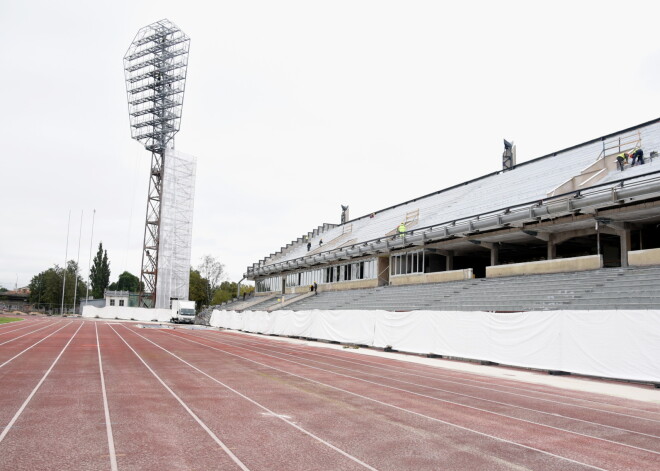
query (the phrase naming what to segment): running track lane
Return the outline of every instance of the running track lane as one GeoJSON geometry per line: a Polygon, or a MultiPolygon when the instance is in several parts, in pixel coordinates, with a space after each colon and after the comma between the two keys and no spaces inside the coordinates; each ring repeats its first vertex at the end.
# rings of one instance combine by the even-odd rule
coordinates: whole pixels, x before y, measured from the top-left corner
{"type": "MultiPolygon", "coordinates": [[[[55,358],[73,334],[78,326],[71,323],[61,330],[40,343],[30,350],[4,365],[0,370],[0,433],[1,433],[25,400],[51,365],[55,358]]],[[[29,343],[34,344],[48,334],[34,334],[29,343]]],[[[0,346],[0,356],[5,359],[4,353],[12,344],[0,346]]],[[[17,352],[12,351],[8,359],[14,356],[17,352]]],[[[0,442],[0,460],[2,457],[2,446],[0,442]]]]}
{"type": "MultiPolygon", "coordinates": [[[[430,469],[516,469],[522,466],[534,469],[595,469],[581,463],[483,434],[479,434],[465,428],[385,402],[389,400],[396,402],[396,398],[389,397],[381,401],[368,397],[369,391],[354,392],[328,385],[320,381],[307,379],[301,374],[248,359],[244,351],[239,354],[215,349],[220,355],[209,351],[206,355],[196,352],[197,359],[190,361],[213,376],[234,376],[227,379],[231,386],[270,408],[292,417],[297,423],[378,469],[430,469]]],[[[146,337],[184,357],[191,352],[176,336],[155,332],[145,332],[146,337]]]]}
{"type": "Polygon", "coordinates": [[[605,439],[600,439],[573,432],[559,430],[540,423],[510,419],[502,413],[495,414],[488,411],[465,407],[452,402],[442,402],[425,394],[398,387],[394,388],[378,381],[358,379],[359,384],[350,384],[357,378],[314,367],[307,371],[298,368],[305,363],[289,361],[288,368],[274,359],[274,356],[262,353],[262,358],[252,355],[244,349],[242,355],[302,376],[366,396],[425,415],[446,420],[456,425],[518,443],[598,467],[617,466],[621,469],[648,469],[648,467],[660,466],[660,454],[652,450],[657,447],[657,438],[638,436],[647,440],[648,448],[640,448],[605,439]],[[429,404],[429,400],[433,400],[436,404],[429,404]]]}
{"type": "Polygon", "coordinates": [[[35,347],[48,338],[54,335],[67,326],[71,324],[71,322],[68,323],[61,323],[55,324],[48,330],[40,333],[32,332],[28,335],[24,336],[20,339],[12,339],[11,345],[5,345],[5,348],[0,349],[0,369],[10,362],[14,360],[29,350],[35,347]],[[13,342],[14,340],[18,340],[19,341],[13,342]]]}
{"type": "MultiPolygon", "coordinates": [[[[407,371],[393,372],[391,367],[380,367],[374,364],[364,362],[364,358],[355,360],[342,352],[334,355],[332,349],[309,349],[291,348],[281,342],[269,345],[243,338],[243,342],[222,339],[222,344],[245,346],[265,354],[323,368],[341,374],[349,374],[385,387],[400,388],[422,395],[429,395],[438,400],[455,403],[533,422],[541,423],[568,431],[592,436],[654,451],[660,452],[660,436],[656,435],[660,430],[660,414],[641,410],[619,409],[611,412],[599,409],[602,405],[591,407],[581,405],[576,407],[573,400],[561,401],[535,400],[529,393],[522,395],[498,391],[491,388],[443,380],[430,374],[417,374],[407,371]]],[[[206,337],[221,342],[215,335],[201,334],[206,337]]]]}
{"type": "MultiPolygon", "coordinates": [[[[150,356],[149,364],[175,392],[181,396],[207,426],[215,432],[236,454],[250,470],[334,470],[367,470],[372,468],[365,466],[305,433],[300,427],[287,422],[286,414],[280,415],[278,410],[267,410],[224,387],[221,383],[248,372],[225,368],[222,374],[215,376],[219,382],[215,381],[197,370],[159,349],[161,356],[153,355],[155,346],[140,336],[150,329],[142,329],[138,332],[122,329],[117,332],[141,355],[150,356]]],[[[183,344],[184,353],[204,359],[207,355],[205,351],[189,344],[183,344]]]]}
{"type": "MultiPolygon", "coordinates": [[[[115,331],[119,324],[100,323],[98,329],[105,379],[109,413],[111,419],[118,470],[150,471],[199,469],[204,470],[217,469],[236,470],[240,469],[217,445],[163,386],[115,331]]],[[[144,357],[147,362],[152,362],[156,352],[147,352],[144,357]]]]}
{"type": "MultiPolygon", "coordinates": [[[[265,347],[270,349],[274,347],[301,355],[305,354],[321,358],[325,360],[332,359],[340,363],[359,364],[381,372],[394,372],[411,377],[419,377],[450,382],[463,385],[471,385],[475,388],[485,390],[493,389],[517,397],[525,397],[556,404],[571,404],[575,407],[582,407],[596,410],[600,409],[623,415],[644,416],[649,413],[660,419],[660,403],[645,402],[611,396],[549,386],[544,384],[529,383],[519,380],[510,380],[482,374],[444,368],[443,363],[450,360],[440,360],[437,365],[426,365],[389,358],[378,357],[356,353],[352,350],[338,350],[290,343],[265,337],[225,332],[207,331],[199,334],[211,338],[215,336],[226,342],[233,340],[255,346],[265,347]]],[[[585,378],[580,378],[585,381],[604,384],[611,381],[585,378]]],[[[626,387],[650,389],[654,390],[651,386],[630,384],[626,387]]],[[[310,343],[310,345],[322,346],[324,344],[310,343]]],[[[538,373],[539,376],[548,376],[544,373],[538,373]]],[[[401,358],[406,358],[402,353],[401,358]]]]}
{"type": "MultiPolygon", "coordinates": [[[[507,421],[551,419],[568,428],[582,414],[628,426],[632,431],[608,430],[620,439],[645,440],[648,447],[654,438],[635,432],[636,417],[657,417],[658,407],[654,405],[499,379],[322,348],[313,348],[239,334],[197,331],[138,329],[133,325],[88,321],[74,337],[81,320],[70,324],[47,319],[50,327],[0,346],[0,358],[13,358],[0,369],[0,469],[107,469],[112,471],[108,433],[115,441],[117,469],[240,469],[199,424],[199,421],[228,446],[248,470],[345,469],[411,470],[438,469],[600,469],[592,464],[606,457],[598,448],[593,456],[589,448],[583,452],[591,466],[508,442],[448,422],[447,418],[474,419],[478,426],[493,411],[478,411],[473,408],[497,407],[497,411],[508,416],[490,428],[519,429],[507,421]],[[66,459],[17,438],[31,417],[38,417],[38,428],[44,431],[46,450],[51,446],[50,435],[82,426],[88,433],[72,431],[77,438],[57,441],[66,459]],[[52,417],[52,402],[63,399],[62,389],[74,387],[84,392],[80,400],[73,392],[55,408],[69,412],[52,417]],[[22,406],[23,410],[8,432],[3,431],[22,406]],[[107,392],[107,411],[103,402],[103,376],[107,392]],[[549,416],[555,407],[560,408],[562,417],[549,416]],[[11,442],[16,439],[16,448],[7,453],[11,442]],[[99,374],[101,356],[105,375],[99,374]],[[81,412],[72,412],[79,400],[81,412]],[[86,439],[81,451],[76,445],[86,439]],[[199,418],[195,421],[186,407],[199,418]]],[[[639,455],[623,453],[621,459],[609,461],[601,469],[657,469],[657,461],[641,463],[639,455]]],[[[563,447],[566,431],[549,441],[552,447],[563,447]]],[[[599,422],[580,425],[596,435],[599,422]]],[[[537,434],[536,425],[523,422],[526,433],[537,434]]],[[[535,438],[545,446],[549,439],[535,438]]]]}
{"type": "Polygon", "coordinates": [[[95,333],[93,323],[74,322],[78,329],[70,336],[70,340],[52,369],[29,402],[2,443],[3,465],[12,470],[35,469],[107,470],[109,464],[99,375],[95,333]],[[72,453],[63,443],[75,445],[76,452],[72,453]]]}
{"type": "MultiPolygon", "coordinates": [[[[480,385],[489,388],[495,387],[510,394],[523,393],[536,393],[539,398],[543,397],[547,400],[562,399],[574,399],[575,404],[580,403],[594,407],[599,405],[616,408],[629,409],[651,412],[660,415],[660,404],[619,398],[614,396],[600,395],[574,390],[553,387],[543,384],[529,383],[518,380],[511,380],[475,373],[443,368],[442,363],[433,366],[414,363],[396,359],[379,357],[354,353],[351,349],[339,350],[324,348],[312,347],[305,345],[293,344],[274,338],[228,331],[215,331],[211,330],[199,334],[210,336],[222,336],[223,340],[228,338],[252,342],[267,346],[279,346],[302,352],[322,352],[322,357],[340,359],[344,361],[354,360],[377,368],[382,371],[398,371],[404,373],[413,374],[425,373],[438,379],[451,379],[461,381],[466,384],[480,385]]],[[[608,380],[593,380],[581,378],[585,381],[608,383],[608,380]]],[[[310,345],[322,346],[322,343],[314,343],[310,345]]],[[[547,376],[539,371],[539,375],[547,376]]],[[[506,369],[517,370],[511,367],[506,369]]],[[[638,387],[633,384],[629,387],[638,387]]],[[[650,386],[637,386],[646,388],[650,386]]],[[[402,353],[401,358],[406,358],[402,353]]],[[[445,359],[440,362],[450,361],[445,359]]]]}

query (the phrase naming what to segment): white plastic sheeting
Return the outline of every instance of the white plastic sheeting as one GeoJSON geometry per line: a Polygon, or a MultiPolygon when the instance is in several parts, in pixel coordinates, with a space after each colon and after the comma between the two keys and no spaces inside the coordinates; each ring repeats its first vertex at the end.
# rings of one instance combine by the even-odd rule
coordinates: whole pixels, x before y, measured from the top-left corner
{"type": "Polygon", "coordinates": [[[158,270],[156,302],[155,308],[169,308],[171,299],[188,299],[191,253],[192,226],[193,216],[196,169],[196,158],[168,148],[164,158],[164,169],[161,208],[160,242],[158,257],[158,270]]]}
{"type": "Polygon", "coordinates": [[[83,306],[82,318],[93,318],[127,320],[132,320],[148,322],[149,321],[168,322],[171,318],[171,309],[153,309],[133,307],[117,306],[108,306],[101,308],[93,306],[83,306]]]}
{"type": "Polygon", "coordinates": [[[297,336],[380,347],[389,346],[396,350],[418,353],[426,353],[490,361],[510,365],[548,370],[556,370],[595,376],[654,382],[660,382],[660,311],[547,311],[515,313],[413,311],[409,312],[367,311],[297,311],[251,312],[219,311],[215,310],[209,323],[213,326],[258,333],[288,336],[297,336]]]}

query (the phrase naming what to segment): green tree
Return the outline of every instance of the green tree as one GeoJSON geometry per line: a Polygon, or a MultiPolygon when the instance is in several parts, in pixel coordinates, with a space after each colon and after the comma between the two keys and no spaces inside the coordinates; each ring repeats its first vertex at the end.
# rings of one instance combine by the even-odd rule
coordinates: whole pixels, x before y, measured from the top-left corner
{"type": "MultiPolygon", "coordinates": [[[[221,283],[217,290],[214,293],[214,295],[210,304],[215,305],[220,304],[233,298],[236,297],[237,291],[237,283],[233,282],[226,281],[221,283]]],[[[254,291],[254,286],[246,285],[240,285],[240,295],[241,297],[245,292],[246,296],[254,291]]]]}
{"type": "Polygon", "coordinates": [[[100,244],[96,256],[94,257],[93,264],[90,271],[90,277],[92,296],[97,299],[103,298],[105,289],[109,287],[110,271],[110,264],[108,260],[107,251],[103,250],[102,242],[100,244]]]}
{"type": "Polygon", "coordinates": [[[109,290],[127,291],[131,292],[136,293],[140,291],[141,284],[139,278],[127,271],[125,271],[118,276],[118,281],[111,283],[108,287],[109,290]]]}
{"type": "Polygon", "coordinates": [[[43,307],[60,308],[62,301],[62,284],[65,276],[66,282],[64,297],[64,305],[69,310],[73,305],[76,288],[75,282],[77,282],[77,295],[76,304],[80,298],[84,296],[87,286],[80,276],[75,277],[78,270],[76,262],[72,260],[67,263],[66,271],[57,265],[42,272],[32,278],[29,285],[30,291],[30,302],[39,307],[43,307]]]}
{"type": "Polygon", "coordinates": [[[192,268],[190,269],[189,292],[189,299],[196,301],[196,308],[199,309],[204,305],[208,305],[208,280],[202,277],[199,271],[192,268]]]}

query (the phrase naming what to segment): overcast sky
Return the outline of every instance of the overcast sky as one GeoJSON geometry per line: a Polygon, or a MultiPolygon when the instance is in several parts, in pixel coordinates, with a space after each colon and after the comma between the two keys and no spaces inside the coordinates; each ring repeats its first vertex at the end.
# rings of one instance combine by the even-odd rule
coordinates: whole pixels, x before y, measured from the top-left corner
{"type": "Polygon", "coordinates": [[[658,37],[660,2],[556,1],[324,1],[62,1],[0,0],[0,205],[0,287],[26,286],[36,273],[64,262],[69,210],[71,218],[68,259],[77,259],[81,214],[84,210],[80,263],[87,273],[92,213],[95,208],[94,251],[101,240],[111,260],[112,281],[125,269],[139,276],[150,154],[130,137],[122,59],[139,28],[167,17],[192,39],[182,122],[175,148],[198,158],[191,264],[197,266],[202,255],[210,254],[224,262],[229,280],[238,281],[249,265],[324,222],[339,223],[341,204],[349,204],[352,218],[500,169],[503,137],[516,142],[519,163],[660,116],[660,44],[658,37]]]}

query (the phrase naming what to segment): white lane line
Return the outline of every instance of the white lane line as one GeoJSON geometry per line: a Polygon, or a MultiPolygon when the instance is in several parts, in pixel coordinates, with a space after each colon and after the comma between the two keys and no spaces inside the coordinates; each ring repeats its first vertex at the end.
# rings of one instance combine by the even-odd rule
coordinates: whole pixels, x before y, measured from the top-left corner
{"type": "MultiPolygon", "coordinates": [[[[553,417],[559,417],[565,419],[629,433],[654,438],[660,438],[660,436],[645,433],[577,418],[565,415],[559,415],[554,413],[539,410],[505,402],[497,401],[467,394],[421,384],[402,380],[379,374],[356,370],[349,368],[308,358],[300,358],[293,354],[276,351],[277,354],[289,356],[294,358],[353,372],[355,373],[387,379],[396,382],[451,394],[451,395],[465,397],[477,400],[532,412],[553,417]]],[[[220,341],[204,335],[199,336],[218,344],[242,348],[249,350],[239,340],[236,344],[226,340],[220,341]]],[[[268,349],[263,347],[247,343],[252,348],[265,351],[274,352],[273,348],[268,349]]],[[[509,415],[501,414],[505,417],[517,420],[526,420],[517,418],[509,415]]],[[[451,401],[436,398],[436,400],[453,404],[457,404],[451,401]]],[[[532,421],[528,422],[544,426],[548,426],[547,425],[532,421]]],[[[298,350],[293,350],[301,354],[306,352],[298,350]]],[[[571,431],[563,428],[556,428],[559,430],[571,431]]],[[[323,357],[323,355],[315,354],[313,355],[323,357]]],[[[273,356],[269,354],[262,353],[267,356],[273,356]]],[[[596,438],[591,435],[585,435],[589,437],[596,438]]],[[[658,453],[651,450],[643,449],[644,450],[658,453]]],[[[613,443],[623,444],[618,441],[613,443]]],[[[463,405],[467,408],[472,406],[463,405]]]]}
{"type": "Polygon", "coordinates": [[[215,378],[173,353],[149,339],[125,326],[124,327],[134,334],[142,338],[169,354],[188,366],[220,385],[265,411],[272,416],[281,420],[308,436],[337,452],[356,463],[372,471],[379,471],[355,457],[317,436],[289,420],[282,414],[278,414],[265,406],[241,393],[215,378]]]}
{"type": "MultiPolygon", "coordinates": [[[[400,366],[390,365],[386,367],[371,361],[366,360],[359,362],[344,359],[337,355],[333,355],[329,354],[329,356],[340,361],[392,372],[392,368],[396,368],[397,373],[428,379],[471,387],[476,389],[480,389],[546,402],[610,414],[642,420],[656,422],[660,422],[660,420],[593,407],[523,394],[499,389],[497,388],[503,388],[551,396],[557,396],[563,399],[570,399],[582,402],[586,402],[614,407],[621,409],[626,409],[647,414],[653,414],[657,415],[659,413],[641,409],[609,403],[574,397],[541,391],[531,390],[524,388],[517,388],[512,386],[498,385],[494,388],[492,384],[477,380],[466,378],[457,378],[453,376],[440,373],[436,376],[432,376],[414,373],[405,370],[406,367],[400,366]],[[476,386],[465,382],[481,384],[487,384],[487,386],[476,386]],[[462,381],[455,381],[459,379],[462,381]]],[[[324,357],[327,355],[312,352],[306,352],[312,355],[324,357]]],[[[469,373],[478,376],[484,376],[477,373],[469,373]]],[[[270,345],[270,343],[262,342],[266,345],[270,345]]],[[[300,349],[292,349],[296,352],[300,349]]],[[[442,368],[441,365],[435,368],[442,368]]],[[[401,362],[401,360],[395,360],[394,361],[401,362]]]]}
{"type": "Polygon", "coordinates": [[[101,351],[100,350],[100,343],[98,333],[98,323],[94,322],[95,327],[99,365],[100,375],[102,390],[104,409],[105,420],[108,443],[110,462],[112,471],[117,471],[118,467],[116,457],[112,428],[110,417],[103,371],[101,351]]]}
{"type": "MultiPolygon", "coordinates": [[[[27,322],[27,325],[24,325],[21,327],[10,330],[2,331],[2,333],[0,333],[0,336],[6,335],[15,332],[29,328],[35,326],[36,322],[27,322]]],[[[16,325],[8,324],[3,325],[6,327],[6,326],[17,327],[16,325]]]]}
{"type": "MultiPolygon", "coordinates": [[[[607,471],[602,468],[581,462],[540,449],[525,445],[459,425],[401,407],[372,398],[322,382],[315,380],[293,373],[232,353],[186,338],[182,336],[178,335],[179,338],[194,343],[219,351],[228,355],[234,356],[245,360],[283,373],[307,381],[317,384],[382,405],[388,407],[405,412],[456,428],[490,438],[494,440],[537,452],[577,464],[602,471],[607,471]]],[[[158,331],[162,333],[168,333],[170,332],[158,331]]]]}
{"type": "Polygon", "coordinates": [[[83,325],[82,321],[79,327],[66,344],[53,362],[50,367],[45,373],[39,382],[8,424],[0,434],[0,444],[8,433],[27,405],[43,383],[55,365],[80,329],[83,325]]]}
{"type": "Polygon", "coordinates": [[[47,328],[52,327],[52,326],[62,322],[63,321],[59,321],[53,324],[50,324],[46,326],[35,330],[24,334],[7,341],[0,343],[0,347],[1,346],[14,341],[18,339],[31,334],[47,328]]]}
{"type": "MultiPolygon", "coordinates": [[[[3,324],[0,324],[0,330],[3,330],[8,327],[13,327],[17,325],[17,322],[19,325],[21,321],[13,321],[12,322],[8,322],[3,324]]],[[[24,320],[21,322],[26,322],[26,320],[24,320]]],[[[4,316],[0,316],[0,318],[2,317],[6,317],[4,316]]],[[[12,316],[7,316],[10,317],[12,316]]]]}
{"type": "Polygon", "coordinates": [[[64,328],[70,325],[72,322],[68,322],[70,323],[66,324],[45,337],[35,343],[29,347],[28,347],[13,357],[4,362],[5,363],[0,364],[0,368],[4,367],[7,364],[16,358],[37,345],[64,328]]]}
{"type": "Polygon", "coordinates": [[[242,462],[239,458],[234,455],[229,449],[206,425],[183,401],[155,372],[146,362],[120,334],[115,329],[112,325],[108,325],[115,333],[128,347],[137,357],[161,384],[182,406],[207,433],[243,471],[251,471],[242,462]]]}

